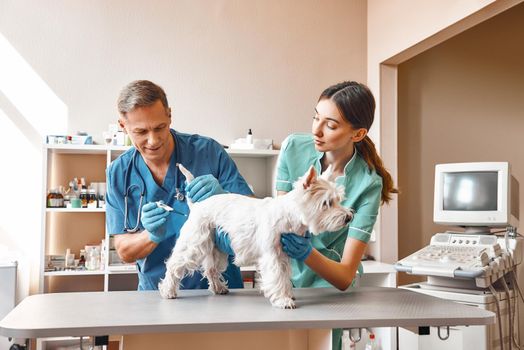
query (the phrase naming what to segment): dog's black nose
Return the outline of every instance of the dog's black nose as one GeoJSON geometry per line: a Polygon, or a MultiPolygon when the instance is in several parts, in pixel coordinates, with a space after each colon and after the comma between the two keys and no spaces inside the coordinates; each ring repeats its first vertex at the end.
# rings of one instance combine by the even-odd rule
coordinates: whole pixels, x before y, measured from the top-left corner
{"type": "Polygon", "coordinates": [[[352,216],[353,215],[350,214],[346,215],[345,220],[345,224],[347,224],[352,220],[352,216]]]}

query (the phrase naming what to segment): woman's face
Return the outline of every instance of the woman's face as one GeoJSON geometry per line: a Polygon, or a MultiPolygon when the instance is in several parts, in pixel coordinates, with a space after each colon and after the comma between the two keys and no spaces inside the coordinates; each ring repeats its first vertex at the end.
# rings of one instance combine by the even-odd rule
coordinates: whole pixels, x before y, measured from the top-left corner
{"type": "Polygon", "coordinates": [[[366,129],[359,129],[355,130],[340,113],[334,102],[329,99],[321,99],[318,103],[315,109],[315,116],[313,117],[312,132],[314,136],[314,140],[316,149],[321,152],[330,152],[345,149],[352,149],[353,143],[362,139],[359,134],[366,129]]]}

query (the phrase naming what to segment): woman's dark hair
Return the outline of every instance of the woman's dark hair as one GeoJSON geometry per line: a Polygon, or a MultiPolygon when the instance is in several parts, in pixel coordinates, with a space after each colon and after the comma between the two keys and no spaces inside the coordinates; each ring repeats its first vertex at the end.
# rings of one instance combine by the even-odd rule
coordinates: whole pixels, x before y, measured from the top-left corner
{"type": "MultiPolygon", "coordinates": [[[[374,119],[375,105],[375,100],[372,93],[366,85],[352,81],[347,81],[331,86],[324,90],[318,100],[329,99],[334,102],[342,116],[356,129],[364,128],[369,131],[374,119]]],[[[392,198],[391,194],[399,192],[395,187],[392,178],[388,171],[384,167],[383,162],[377,152],[374,144],[367,134],[365,138],[356,144],[357,149],[368,165],[370,169],[375,170],[378,175],[382,177],[383,181],[383,185],[381,197],[382,202],[388,203],[392,198]]]]}

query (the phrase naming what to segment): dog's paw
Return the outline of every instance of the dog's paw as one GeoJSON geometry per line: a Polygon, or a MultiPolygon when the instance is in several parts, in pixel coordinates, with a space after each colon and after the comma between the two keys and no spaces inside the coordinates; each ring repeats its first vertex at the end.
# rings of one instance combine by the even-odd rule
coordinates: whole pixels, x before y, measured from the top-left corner
{"type": "Polygon", "coordinates": [[[284,298],[280,298],[273,301],[272,305],[275,307],[283,309],[295,309],[296,307],[296,305],[293,299],[289,297],[282,297],[284,298]]]}
{"type": "Polygon", "coordinates": [[[214,294],[224,295],[229,293],[229,289],[224,284],[223,286],[219,285],[215,287],[217,288],[211,288],[210,286],[209,290],[214,294]]]}
{"type": "Polygon", "coordinates": [[[177,296],[176,288],[167,286],[166,283],[162,283],[162,281],[159,285],[159,291],[162,298],[167,299],[175,299],[177,296]]]}
{"type": "Polygon", "coordinates": [[[222,289],[221,288],[218,292],[217,290],[217,294],[224,295],[229,293],[229,289],[227,287],[222,289]]]}

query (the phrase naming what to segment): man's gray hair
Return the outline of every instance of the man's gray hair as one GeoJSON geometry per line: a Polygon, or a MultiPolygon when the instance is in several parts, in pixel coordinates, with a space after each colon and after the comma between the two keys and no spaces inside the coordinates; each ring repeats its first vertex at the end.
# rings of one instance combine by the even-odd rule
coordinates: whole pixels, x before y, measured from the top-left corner
{"type": "Polygon", "coordinates": [[[148,80],[137,80],[127,84],[121,91],[118,100],[118,109],[120,114],[125,117],[126,113],[130,112],[136,108],[149,106],[160,100],[166,110],[169,108],[166,95],[163,89],[159,86],[148,80]]]}

